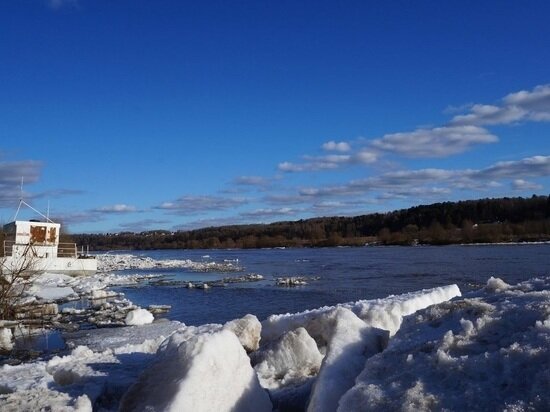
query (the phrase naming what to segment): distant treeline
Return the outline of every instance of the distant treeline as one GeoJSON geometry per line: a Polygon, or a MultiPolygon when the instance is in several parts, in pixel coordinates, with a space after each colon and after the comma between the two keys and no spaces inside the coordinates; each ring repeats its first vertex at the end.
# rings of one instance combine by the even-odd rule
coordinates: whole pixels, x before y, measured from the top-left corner
{"type": "Polygon", "coordinates": [[[287,247],[360,246],[367,244],[402,245],[423,244],[483,243],[502,242],[543,241],[550,240],[550,196],[533,196],[529,198],[506,198],[437,203],[384,213],[377,213],[353,217],[324,217],[267,224],[239,225],[205,228],[196,230],[172,232],[159,230],[138,233],[80,234],[71,236],[78,244],[89,245],[91,250],[136,249],[256,248],[287,247]]]}

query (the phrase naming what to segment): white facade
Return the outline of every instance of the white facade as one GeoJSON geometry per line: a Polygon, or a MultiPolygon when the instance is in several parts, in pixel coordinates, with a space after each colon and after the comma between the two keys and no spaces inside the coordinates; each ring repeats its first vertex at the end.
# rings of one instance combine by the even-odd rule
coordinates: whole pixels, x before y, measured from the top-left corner
{"type": "Polygon", "coordinates": [[[6,237],[4,244],[4,256],[2,265],[9,271],[13,271],[30,264],[29,271],[36,272],[50,271],[76,275],[81,275],[95,273],[97,269],[97,264],[95,258],[88,256],[80,256],[74,243],[59,243],[60,229],[60,224],[51,222],[27,221],[15,221],[3,226],[6,237]]]}

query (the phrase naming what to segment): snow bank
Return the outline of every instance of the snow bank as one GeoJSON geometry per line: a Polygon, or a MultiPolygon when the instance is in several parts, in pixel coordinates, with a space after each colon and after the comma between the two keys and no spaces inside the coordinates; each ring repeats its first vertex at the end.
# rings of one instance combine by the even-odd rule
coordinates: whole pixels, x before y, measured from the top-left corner
{"type": "Polygon", "coordinates": [[[543,279],[535,279],[513,286],[507,285],[500,279],[490,279],[485,290],[471,294],[466,298],[436,305],[407,318],[384,352],[369,359],[354,386],[339,402],[339,411],[364,410],[498,410],[520,411],[529,410],[548,410],[550,400],[550,277],[543,279]]]}
{"type": "MultiPolygon", "coordinates": [[[[391,296],[383,299],[369,300],[363,300],[355,302],[337,305],[349,309],[367,324],[376,328],[388,330],[392,336],[399,328],[403,317],[434,304],[446,301],[460,295],[460,291],[457,285],[450,285],[396,296],[391,296]]],[[[308,332],[321,346],[325,346],[332,334],[326,316],[329,312],[333,311],[335,307],[325,307],[318,309],[310,310],[295,314],[272,315],[262,322],[262,341],[272,341],[286,332],[303,326],[308,332]]]]}
{"type": "Polygon", "coordinates": [[[461,293],[454,285],[375,300],[355,302],[293,314],[271,316],[261,324],[252,314],[226,323],[188,327],[177,322],[161,321],[146,325],[68,333],[63,335],[72,351],[66,355],[15,366],[1,366],[0,371],[0,410],[37,410],[44,409],[73,411],[108,410],[246,411],[291,410],[325,411],[386,410],[547,410],[550,403],[550,281],[549,277],[511,285],[497,278],[490,278],[485,288],[454,300],[461,293]]]}
{"type": "Polygon", "coordinates": [[[155,317],[146,309],[138,308],[131,311],[127,313],[125,320],[126,325],[144,325],[152,323],[155,317]]]}
{"type": "Polygon", "coordinates": [[[369,326],[355,315],[352,311],[344,307],[337,307],[331,314],[331,321],[334,325],[328,346],[327,354],[324,359],[318,376],[313,386],[308,407],[309,412],[335,411],[340,397],[353,385],[356,377],[364,366],[366,359],[382,350],[388,339],[388,332],[384,333],[380,330],[369,326]]]}
{"type": "Polygon", "coordinates": [[[75,348],[65,356],[56,356],[48,361],[40,360],[15,366],[4,365],[0,369],[0,411],[25,411],[44,410],[92,412],[92,404],[95,410],[118,410],[118,402],[128,387],[136,381],[139,375],[152,361],[158,348],[168,335],[184,325],[178,322],[167,321],[139,327],[111,328],[74,332],[66,335],[67,346],[75,348]]]}
{"type": "Polygon", "coordinates": [[[159,350],[158,360],[142,375],[137,383],[130,388],[121,401],[120,411],[271,411],[272,407],[268,395],[260,385],[244,349],[234,333],[215,325],[211,328],[189,328],[171,339],[159,350]]]}

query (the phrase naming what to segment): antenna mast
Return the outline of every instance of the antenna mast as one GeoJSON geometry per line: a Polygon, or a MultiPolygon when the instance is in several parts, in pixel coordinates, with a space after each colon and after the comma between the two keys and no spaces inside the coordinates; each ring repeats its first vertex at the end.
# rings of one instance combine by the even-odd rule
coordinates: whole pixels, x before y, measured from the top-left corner
{"type": "MultiPolygon", "coordinates": [[[[46,219],[47,222],[54,223],[48,216],[46,216],[27,203],[23,200],[23,188],[24,178],[22,175],[21,180],[20,193],[20,197],[19,204],[17,210],[13,219],[13,221],[16,221],[19,212],[22,205],[26,206],[42,217],[46,219]]],[[[49,216],[49,203],[48,205],[48,214],[49,216]]]]}

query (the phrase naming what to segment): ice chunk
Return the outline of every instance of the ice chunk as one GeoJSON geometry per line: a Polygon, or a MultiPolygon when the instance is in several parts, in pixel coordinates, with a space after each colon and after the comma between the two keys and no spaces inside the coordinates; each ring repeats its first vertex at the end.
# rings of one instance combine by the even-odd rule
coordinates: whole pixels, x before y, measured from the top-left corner
{"type": "Polygon", "coordinates": [[[110,349],[116,352],[128,351],[136,352],[155,353],[162,342],[175,331],[185,326],[181,322],[162,320],[146,325],[115,328],[86,329],[73,332],[67,332],[62,335],[69,348],[74,348],[78,346],[86,346],[97,352],[101,352],[110,349]],[[151,345],[153,341],[157,343],[151,345]]]}
{"type": "Polygon", "coordinates": [[[186,268],[191,270],[204,272],[209,271],[237,271],[241,270],[237,262],[217,262],[209,261],[197,262],[186,259],[166,259],[158,260],[144,256],[138,256],[130,254],[100,254],[96,255],[98,266],[98,271],[105,272],[121,270],[136,269],[173,268],[186,268]]]}
{"type": "Polygon", "coordinates": [[[126,325],[144,325],[152,323],[155,317],[146,309],[139,308],[131,311],[126,315],[125,321],[126,325]]]}
{"type": "Polygon", "coordinates": [[[408,317],[385,351],[369,359],[354,386],[340,400],[339,411],[365,410],[547,410],[550,403],[550,332],[543,326],[548,319],[550,296],[550,277],[543,279],[536,279],[497,291],[502,285],[494,279],[487,283],[498,286],[469,294],[467,298],[442,303],[408,317]]]}
{"type": "MultiPolygon", "coordinates": [[[[399,329],[403,317],[434,304],[446,301],[461,295],[459,288],[455,284],[396,296],[391,296],[383,299],[369,300],[363,300],[355,302],[337,305],[351,310],[361,319],[371,326],[389,331],[391,336],[399,329]]],[[[286,332],[303,326],[313,338],[322,345],[319,339],[327,341],[326,335],[331,335],[323,320],[323,315],[333,310],[335,307],[325,307],[318,309],[310,310],[295,314],[272,315],[262,322],[262,341],[272,341],[286,332]]]]}
{"type": "Polygon", "coordinates": [[[26,292],[32,294],[38,298],[45,300],[60,300],[68,298],[74,299],[79,298],[71,287],[45,286],[35,285],[26,292]]]}
{"type": "Polygon", "coordinates": [[[311,412],[334,411],[337,407],[339,399],[347,390],[353,386],[355,379],[364,367],[366,359],[382,350],[388,340],[388,332],[377,329],[369,326],[355,315],[351,310],[343,307],[338,307],[331,314],[331,323],[334,324],[328,346],[327,354],[322,363],[321,368],[313,387],[307,411],[311,412]]]}
{"type": "Polygon", "coordinates": [[[224,325],[224,329],[227,329],[233,332],[239,339],[239,340],[247,352],[258,350],[261,332],[261,324],[256,316],[248,314],[242,318],[233,320],[228,322],[224,325]]]}
{"type": "Polygon", "coordinates": [[[304,328],[301,327],[293,331],[289,331],[278,340],[268,345],[252,355],[254,366],[263,387],[274,389],[291,384],[294,385],[302,383],[308,378],[314,376],[318,373],[323,357],[319,351],[314,340],[307,332],[304,328]]]}
{"type": "Polygon", "coordinates": [[[137,383],[130,388],[121,401],[120,411],[259,411],[272,411],[272,406],[267,393],[260,385],[244,349],[233,332],[213,328],[196,333],[198,328],[190,328],[189,334],[181,333],[171,339],[159,351],[159,359],[142,375],[137,383]],[[178,340],[182,340],[174,351],[178,340]]]}
{"type": "Polygon", "coordinates": [[[501,279],[500,278],[490,277],[485,288],[486,291],[491,292],[500,292],[505,290],[509,288],[511,286],[505,282],[501,279]]]}
{"type": "Polygon", "coordinates": [[[11,329],[7,328],[0,328],[0,351],[10,351],[13,347],[13,343],[12,338],[13,338],[11,329]]]}

